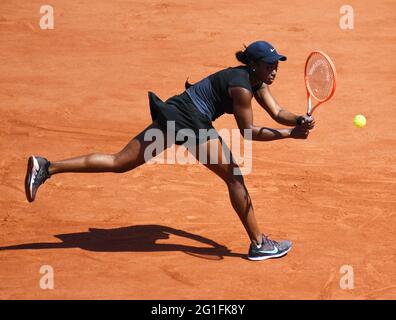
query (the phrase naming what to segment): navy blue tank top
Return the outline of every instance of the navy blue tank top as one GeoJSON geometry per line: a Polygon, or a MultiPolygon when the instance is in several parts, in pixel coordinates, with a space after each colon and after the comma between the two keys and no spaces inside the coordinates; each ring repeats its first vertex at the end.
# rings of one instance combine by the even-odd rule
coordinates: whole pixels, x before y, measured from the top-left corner
{"type": "Polygon", "coordinates": [[[246,89],[253,93],[261,87],[261,84],[252,88],[249,77],[249,72],[246,66],[240,66],[236,67],[231,67],[217,72],[190,86],[186,81],[186,91],[189,96],[199,111],[203,114],[211,121],[213,121],[225,113],[233,114],[233,102],[228,92],[229,87],[241,87],[246,89]]]}

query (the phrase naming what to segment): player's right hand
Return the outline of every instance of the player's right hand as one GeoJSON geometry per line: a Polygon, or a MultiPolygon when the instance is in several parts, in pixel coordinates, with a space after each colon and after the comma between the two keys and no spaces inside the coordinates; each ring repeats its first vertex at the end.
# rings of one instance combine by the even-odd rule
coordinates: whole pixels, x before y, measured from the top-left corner
{"type": "Polygon", "coordinates": [[[304,126],[306,129],[311,130],[314,128],[315,124],[315,120],[311,114],[311,116],[307,115],[302,115],[297,118],[297,125],[304,126]]]}
{"type": "Polygon", "coordinates": [[[304,117],[302,123],[302,127],[303,125],[306,129],[310,130],[314,128],[315,124],[315,120],[312,115],[310,116],[306,115],[302,116],[304,117]]]}

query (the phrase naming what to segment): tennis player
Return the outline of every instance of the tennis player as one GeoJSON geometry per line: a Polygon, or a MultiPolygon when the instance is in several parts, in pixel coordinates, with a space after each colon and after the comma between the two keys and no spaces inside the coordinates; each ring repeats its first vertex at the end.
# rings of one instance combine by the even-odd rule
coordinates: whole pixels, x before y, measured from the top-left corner
{"type": "Polygon", "coordinates": [[[172,122],[176,137],[180,132],[182,139],[176,139],[175,144],[180,145],[192,140],[184,131],[194,132],[197,154],[195,155],[199,160],[199,153],[205,150],[208,160],[204,165],[222,179],[227,185],[232,206],[237,213],[251,241],[248,253],[249,260],[262,260],[284,256],[291,250],[292,244],[289,240],[275,241],[262,233],[256,220],[251,200],[242,175],[233,173],[240,168],[231,155],[230,161],[223,161],[224,152],[216,152],[217,159],[213,159],[210,146],[214,142],[220,150],[229,150],[218,134],[211,134],[203,139],[199,132],[200,128],[216,132],[211,123],[225,113],[233,114],[242,135],[256,141],[268,141],[287,138],[306,139],[315,124],[314,118],[304,115],[296,115],[281,107],[276,101],[270,91],[270,86],[276,78],[279,61],[286,61],[286,57],[277,53],[276,49],[266,41],[256,41],[246,47],[244,51],[237,51],[236,58],[242,65],[224,69],[208,76],[195,84],[185,83],[186,90],[179,95],[174,96],[163,102],[153,93],[149,91],[149,100],[152,123],[134,138],[120,151],[114,154],[95,153],[59,161],[49,161],[44,157],[31,156],[28,161],[25,183],[26,196],[29,202],[34,201],[38,189],[47,179],[56,174],[71,172],[111,172],[120,173],[129,171],[143,164],[170,146],[169,141],[164,141],[163,148],[155,150],[149,158],[144,150],[154,141],[146,141],[145,134],[150,129],[160,130],[165,133],[172,122]],[[258,103],[275,121],[290,128],[275,129],[263,127],[254,124],[251,102],[254,97],[258,103]]]}

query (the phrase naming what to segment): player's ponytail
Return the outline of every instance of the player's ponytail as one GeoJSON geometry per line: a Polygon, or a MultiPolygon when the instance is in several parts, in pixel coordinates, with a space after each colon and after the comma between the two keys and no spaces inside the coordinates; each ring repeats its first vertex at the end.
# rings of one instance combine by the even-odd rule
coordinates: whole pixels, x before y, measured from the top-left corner
{"type": "Polygon", "coordinates": [[[235,56],[238,61],[246,65],[250,64],[249,63],[249,59],[245,51],[239,51],[237,52],[236,52],[235,56]]]}
{"type": "Polygon", "coordinates": [[[246,45],[244,45],[245,50],[243,51],[241,50],[235,53],[235,56],[238,61],[246,65],[250,65],[252,61],[251,60],[249,57],[248,53],[246,51],[246,45]]]}

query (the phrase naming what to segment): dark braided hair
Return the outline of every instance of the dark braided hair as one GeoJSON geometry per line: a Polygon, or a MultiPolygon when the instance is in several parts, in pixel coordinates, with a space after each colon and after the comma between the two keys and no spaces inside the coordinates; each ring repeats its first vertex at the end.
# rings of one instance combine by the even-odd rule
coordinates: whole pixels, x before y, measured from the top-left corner
{"type": "Polygon", "coordinates": [[[248,65],[250,62],[250,60],[246,52],[244,51],[239,51],[235,53],[235,56],[238,61],[246,65],[248,65]]]}
{"type": "Polygon", "coordinates": [[[243,51],[241,50],[236,52],[235,55],[236,59],[243,64],[247,65],[251,65],[251,64],[253,61],[249,56],[247,52],[246,51],[246,45],[244,45],[245,50],[243,51]]]}

